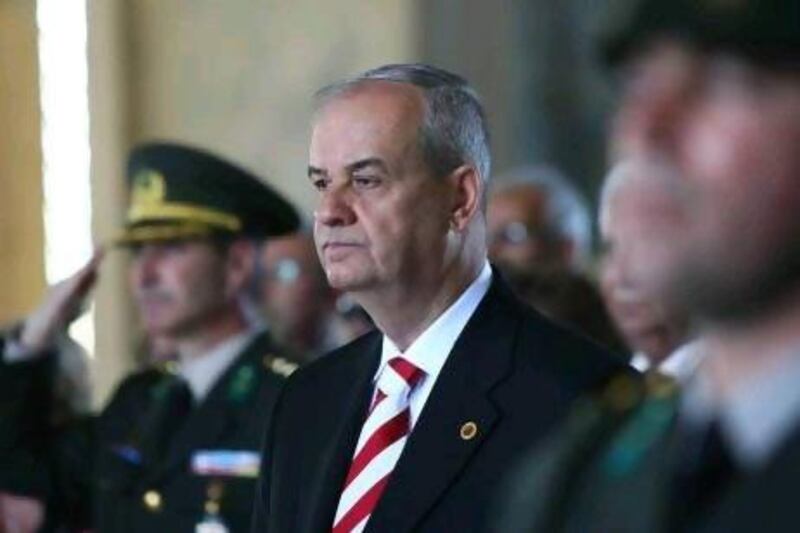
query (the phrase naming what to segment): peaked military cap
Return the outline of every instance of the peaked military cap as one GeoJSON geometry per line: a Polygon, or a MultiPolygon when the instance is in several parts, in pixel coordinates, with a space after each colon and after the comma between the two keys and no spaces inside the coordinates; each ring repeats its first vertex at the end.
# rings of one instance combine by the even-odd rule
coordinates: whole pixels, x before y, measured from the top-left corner
{"type": "Polygon", "coordinates": [[[263,181],[249,172],[208,152],[196,148],[170,143],[153,143],[136,147],[130,155],[127,172],[130,197],[125,228],[117,243],[128,244],[164,240],[234,236],[245,236],[259,238],[282,235],[295,231],[299,224],[299,217],[293,206],[263,181]]]}
{"type": "Polygon", "coordinates": [[[611,20],[601,44],[605,61],[610,65],[615,65],[628,58],[631,52],[653,38],[662,37],[677,38],[706,49],[729,51],[750,59],[757,63],[783,67],[800,68],[800,0],[640,0],[628,3],[625,12],[611,20]]]}

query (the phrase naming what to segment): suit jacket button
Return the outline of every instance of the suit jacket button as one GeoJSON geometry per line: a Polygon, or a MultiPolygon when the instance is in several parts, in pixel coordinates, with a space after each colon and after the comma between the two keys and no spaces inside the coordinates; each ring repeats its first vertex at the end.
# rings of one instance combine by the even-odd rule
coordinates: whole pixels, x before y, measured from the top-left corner
{"type": "Polygon", "coordinates": [[[162,506],[162,499],[161,495],[158,491],[150,490],[145,492],[142,499],[144,504],[146,508],[152,512],[155,512],[160,510],[162,506]]]}

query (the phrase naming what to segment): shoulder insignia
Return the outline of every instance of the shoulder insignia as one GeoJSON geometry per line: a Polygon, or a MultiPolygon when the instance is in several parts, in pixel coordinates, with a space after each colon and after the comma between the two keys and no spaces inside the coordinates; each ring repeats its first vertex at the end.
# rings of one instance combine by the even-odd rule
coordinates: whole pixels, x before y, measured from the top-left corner
{"type": "Polygon", "coordinates": [[[622,412],[627,411],[639,403],[643,396],[643,388],[639,379],[627,374],[620,374],[610,379],[608,383],[602,391],[600,396],[600,400],[603,405],[609,409],[616,412],[622,412]]]}
{"type": "Polygon", "coordinates": [[[228,388],[228,395],[229,399],[235,402],[242,402],[248,397],[256,385],[256,372],[253,364],[249,364],[241,367],[234,374],[228,388]]]}
{"type": "Polygon", "coordinates": [[[679,385],[675,378],[657,371],[647,372],[645,376],[645,386],[648,397],[661,398],[666,398],[674,396],[679,391],[679,385]]]}
{"type": "Polygon", "coordinates": [[[288,377],[300,366],[282,357],[277,357],[271,354],[269,354],[263,357],[263,364],[266,369],[278,375],[285,377],[288,377]]]}
{"type": "Polygon", "coordinates": [[[153,368],[160,372],[164,374],[168,374],[173,375],[178,372],[178,363],[173,360],[165,360],[153,363],[153,368]]]}

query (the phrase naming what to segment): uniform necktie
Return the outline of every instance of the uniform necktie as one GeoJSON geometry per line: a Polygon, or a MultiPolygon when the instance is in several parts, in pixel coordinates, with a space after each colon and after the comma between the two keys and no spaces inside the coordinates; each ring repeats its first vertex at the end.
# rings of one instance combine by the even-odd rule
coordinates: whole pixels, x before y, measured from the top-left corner
{"type": "Polygon", "coordinates": [[[154,457],[158,457],[168,449],[174,437],[182,426],[193,406],[193,397],[187,381],[178,375],[170,377],[164,384],[163,395],[155,411],[155,419],[150,421],[148,430],[152,433],[150,450],[154,457]]]}
{"type": "Polygon", "coordinates": [[[410,432],[409,396],[424,375],[423,371],[400,356],[390,359],[378,379],[377,392],[366,420],[362,428],[340,498],[335,517],[332,533],[362,532],[386,485],[410,432]]]}

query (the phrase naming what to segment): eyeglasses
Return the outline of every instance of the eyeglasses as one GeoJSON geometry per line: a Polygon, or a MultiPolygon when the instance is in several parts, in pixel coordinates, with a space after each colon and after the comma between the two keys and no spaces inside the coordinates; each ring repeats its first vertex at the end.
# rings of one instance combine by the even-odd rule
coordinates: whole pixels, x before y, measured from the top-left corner
{"type": "Polygon", "coordinates": [[[301,276],[302,270],[300,265],[296,260],[289,258],[284,258],[278,260],[267,269],[267,279],[284,284],[294,283],[301,276]]]}
{"type": "Polygon", "coordinates": [[[518,221],[514,221],[489,234],[489,243],[495,244],[518,245],[531,242],[548,243],[553,242],[557,240],[556,235],[551,231],[541,228],[530,228],[523,223],[518,221]]]}

